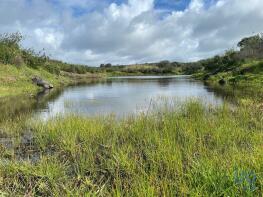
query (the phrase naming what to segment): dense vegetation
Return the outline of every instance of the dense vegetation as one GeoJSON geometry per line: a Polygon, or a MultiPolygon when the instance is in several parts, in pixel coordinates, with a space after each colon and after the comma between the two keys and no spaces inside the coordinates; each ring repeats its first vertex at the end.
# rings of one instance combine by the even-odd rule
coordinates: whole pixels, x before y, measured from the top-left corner
{"type": "Polygon", "coordinates": [[[107,65],[102,64],[98,70],[100,72],[104,72],[111,76],[126,75],[165,75],[180,74],[181,72],[181,64],[180,64],[176,62],[162,61],[158,63],[133,64],[135,65],[121,65],[113,66],[110,64],[105,64],[107,65]]]}
{"type": "Polygon", "coordinates": [[[263,84],[263,34],[259,34],[254,36],[242,39],[238,44],[238,46],[240,49],[239,51],[229,50],[224,55],[215,57],[199,61],[198,62],[188,63],[188,67],[193,68],[189,71],[189,69],[185,70],[199,78],[209,81],[214,82],[235,84],[240,83],[247,84],[245,83],[250,83],[263,84]]]}
{"type": "Polygon", "coordinates": [[[263,137],[262,133],[263,127],[263,115],[262,106],[244,99],[235,110],[226,105],[218,108],[207,108],[195,101],[186,104],[177,110],[171,106],[154,109],[151,113],[135,117],[130,117],[120,121],[112,117],[85,118],[77,117],[56,118],[45,123],[37,122],[30,122],[25,123],[23,119],[11,124],[7,122],[1,124],[3,138],[8,140],[16,136],[15,140],[9,149],[0,148],[1,163],[0,172],[1,176],[0,191],[4,194],[14,196],[22,195],[31,196],[82,196],[86,195],[105,196],[198,196],[259,196],[263,191],[262,173],[263,165],[262,153],[263,137]]]}

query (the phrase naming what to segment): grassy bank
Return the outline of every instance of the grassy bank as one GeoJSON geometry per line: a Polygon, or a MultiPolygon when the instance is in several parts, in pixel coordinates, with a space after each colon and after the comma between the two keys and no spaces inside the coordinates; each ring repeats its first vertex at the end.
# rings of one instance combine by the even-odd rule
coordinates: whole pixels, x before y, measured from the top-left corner
{"type": "Polygon", "coordinates": [[[32,83],[32,76],[38,76],[42,78],[52,84],[53,84],[56,89],[60,88],[64,86],[76,83],[87,82],[87,83],[95,78],[101,78],[104,76],[101,74],[93,74],[89,73],[81,74],[66,72],[61,71],[60,74],[51,73],[41,67],[36,69],[28,67],[26,65],[18,67],[14,65],[8,65],[0,64],[0,97],[8,96],[36,94],[38,92],[42,90],[42,88],[37,86],[32,83]]]}
{"type": "Polygon", "coordinates": [[[219,84],[224,85],[226,84],[243,86],[253,86],[257,89],[261,89],[263,82],[263,34],[258,34],[250,37],[244,38],[237,44],[238,50],[230,49],[232,50],[227,50],[224,54],[201,60],[196,62],[185,63],[183,71],[187,73],[192,74],[195,78],[200,79],[213,84],[219,84]]]}
{"type": "Polygon", "coordinates": [[[26,49],[22,48],[20,44],[24,37],[18,33],[14,33],[12,34],[0,34],[0,97],[7,96],[11,96],[25,94],[34,94],[41,89],[32,84],[32,77],[37,76],[53,84],[57,88],[70,84],[75,83],[84,82],[88,81],[93,78],[97,78],[103,75],[100,73],[95,73],[95,70],[87,66],[74,64],[65,63],[61,61],[53,60],[46,56],[44,52],[37,53],[30,49],[26,49]]]}
{"type": "Polygon", "coordinates": [[[263,60],[252,59],[248,59],[241,62],[239,62],[231,68],[231,67],[221,71],[216,72],[214,71],[209,71],[205,70],[194,73],[193,76],[198,79],[202,79],[212,84],[220,83],[232,85],[249,86],[255,86],[255,89],[262,87],[263,83],[263,60]]]}
{"type": "Polygon", "coordinates": [[[10,149],[1,146],[0,191],[4,194],[13,196],[20,195],[67,196],[87,195],[106,196],[182,196],[186,195],[197,196],[260,196],[263,191],[263,137],[262,133],[263,127],[263,111],[262,106],[249,100],[242,100],[236,109],[225,105],[218,108],[206,108],[199,103],[195,101],[182,105],[179,110],[169,106],[161,109],[155,109],[151,114],[126,118],[120,121],[116,120],[112,117],[99,117],[95,118],[69,117],[52,119],[46,123],[34,122],[24,122],[23,118],[12,123],[5,122],[1,124],[2,135],[7,139],[12,139],[12,135],[16,137],[10,149]],[[34,136],[25,141],[25,136],[29,131],[34,136]]]}
{"type": "Polygon", "coordinates": [[[46,71],[41,69],[38,69],[38,70],[30,68],[26,66],[19,67],[19,68],[13,65],[5,65],[1,64],[0,67],[0,97],[7,96],[35,93],[41,89],[32,83],[32,77],[35,76],[40,76],[51,83],[55,86],[61,86],[61,85],[69,83],[69,79],[65,77],[61,76],[57,76],[46,71]]]}

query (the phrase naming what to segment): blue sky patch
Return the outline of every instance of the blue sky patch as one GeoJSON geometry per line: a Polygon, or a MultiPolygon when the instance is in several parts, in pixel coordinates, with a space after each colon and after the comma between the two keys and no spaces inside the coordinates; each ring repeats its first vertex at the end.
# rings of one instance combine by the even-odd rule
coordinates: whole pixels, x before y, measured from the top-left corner
{"type": "MultiPolygon", "coordinates": [[[[88,7],[82,7],[76,4],[76,5],[70,7],[73,16],[75,17],[79,17],[86,14],[91,13],[89,12],[99,11],[108,6],[112,3],[119,5],[126,3],[127,5],[128,1],[129,0],[99,0],[97,4],[97,2],[92,6],[88,7]]],[[[154,9],[163,11],[163,13],[168,13],[174,11],[182,11],[188,8],[192,0],[155,0],[154,3],[154,9]]],[[[65,8],[63,4],[63,1],[59,0],[46,0],[49,2],[59,11],[63,11],[65,8]]],[[[207,10],[210,6],[215,4],[218,0],[203,0],[205,4],[205,7],[207,10]]],[[[26,0],[30,2],[32,0],[26,0]]]]}
{"type": "Polygon", "coordinates": [[[168,11],[172,11],[176,10],[181,11],[186,9],[189,5],[191,1],[192,0],[155,0],[155,9],[159,9],[168,11]]]}

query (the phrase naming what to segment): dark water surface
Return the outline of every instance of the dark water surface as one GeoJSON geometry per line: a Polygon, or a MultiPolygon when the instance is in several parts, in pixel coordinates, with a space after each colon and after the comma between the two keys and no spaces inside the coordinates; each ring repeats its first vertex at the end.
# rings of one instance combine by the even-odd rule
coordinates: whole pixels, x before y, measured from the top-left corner
{"type": "Polygon", "coordinates": [[[89,84],[69,87],[62,90],[52,90],[52,92],[40,92],[36,97],[25,100],[24,98],[20,97],[0,101],[0,111],[1,109],[0,119],[9,116],[16,116],[25,111],[30,111],[35,117],[39,117],[45,119],[59,115],[75,114],[79,115],[90,116],[102,114],[114,114],[121,117],[128,114],[142,112],[148,109],[152,102],[172,101],[176,103],[180,103],[193,98],[199,99],[206,105],[220,105],[224,100],[225,95],[205,85],[203,82],[194,80],[188,76],[169,76],[165,77],[155,76],[146,76],[142,77],[121,77],[111,78],[102,81],[89,84]]]}

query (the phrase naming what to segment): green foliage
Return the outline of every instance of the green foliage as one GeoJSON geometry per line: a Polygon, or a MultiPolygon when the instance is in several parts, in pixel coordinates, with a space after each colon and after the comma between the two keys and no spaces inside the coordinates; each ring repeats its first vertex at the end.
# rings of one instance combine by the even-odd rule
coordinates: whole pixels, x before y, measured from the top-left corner
{"type": "Polygon", "coordinates": [[[232,49],[225,52],[225,54],[221,56],[218,55],[212,58],[201,60],[197,62],[188,63],[183,66],[183,72],[190,74],[194,74],[199,77],[203,75],[203,79],[207,80],[213,76],[218,75],[216,74],[227,72],[231,72],[236,74],[241,68],[243,64],[247,61],[260,60],[263,58],[263,38],[262,33],[254,36],[242,39],[238,44],[240,51],[236,51],[232,49]]]}
{"type": "Polygon", "coordinates": [[[12,33],[10,34],[6,34],[0,35],[0,63],[5,64],[21,66],[25,64],[27,66],[34,69],[44,69],[53,74],[59,75],[61,70],[62,71],[80,74],[85,74],[90,71],[94,73],[96,70],[89,67],[83,65],[79,65],[69,64],[54,60],[50,60],[48,56],[45,55],[44,51],[36,53],[33,49],[25,49],[21,48],[20,43],[24,37],[19,33],[12,33]]]}
{"type": "Polygon", "coordinates": [[[252,49],[259,50],[263,50],[263,34],[259,34],[251,37],[249,37],[242,39],[238,44],[238,48],[239,46],[241,50],[247,50],[252,49]]]}
{"type": "Polygon", "coordinates": [[[29,50],[22,50],[22,56],[26,65],[32,68],[38,69],[36,68],[42,67],[44,66],[48,59],[49,58],[45,56],[45,54],[38,53],[38,54],[33,51],[32,49],[27,49],[29,50]]]}
{"type": "Polygon", "coordinates": [[[52,60],[53,64],[56,64],[57,66],[60,70],[61,71],[65,71],[65,72],[81,74],[92,73],[98,73],[97,68],[90,67],[82,65],[70,64],[58,61],[56,61],[52,60]]]}
{"type": "Polygon", "coordinates": [[[22,38],[21,34],[17,33],[13,33],[15,34],[4,34],[0,35],[0,63],[7,64],[14,64],[17,57],[17,60],[21,55],[20,46],[19,44],[22,39],[22,38]]]}
{"type": "Polygon", "coordinates": [[[171,63],[167,61],[163,61],[165,62],[155,63],[138,64],[130,65],[122,65],[107,67],[103,66],[99,68],[99,71],[103,71],[109,74],[110,75],[155,75],[174,74],[179,74],[181,71],[180,63],[174,62],[171,63]]]}
{"type": "Polygon", "coordinates": [[[53,74],[59,75],[61,70],[59,66],[56,64],[51,63],[53,62],[47,62],[44,67],[44,69],[53,74]]]}
{"type": "Polygon", "coordinates": [[[170,66],[170,62],[168,61],[162,61],[158,63],[157,62],[157,67],[162,68],[169,67],[170,66]]]}

